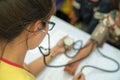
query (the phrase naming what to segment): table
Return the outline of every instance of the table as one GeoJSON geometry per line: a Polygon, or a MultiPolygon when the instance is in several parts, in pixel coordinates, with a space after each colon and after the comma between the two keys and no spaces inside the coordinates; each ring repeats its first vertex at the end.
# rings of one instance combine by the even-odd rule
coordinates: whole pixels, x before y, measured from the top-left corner
{"type": "MultiPolygon", "coordinates": [[[[51,21],[55,22],[56,24],[54,28],[50,33],[51,37],[51,47],[52,47],[56,44],[59,39],[66,35],[68,35],[74,39],[75,41],[78,40],[83,40],[83,44],[84,46],[89,39],[90,37],[90,35],[85,32],[78,29],[66,22],[54,16],[51,19],[51,21]]],[[[76,72],[77,73],[79,72],[82,66],[87,65],[92,65],[100,67],[105,69],[109,69],[112,70],[116,68],[117,67],[115,63],[109,60],[104,58],[99,54],[97,50],[95,50],[92,54],[80,62],[80,64],[76,72]]],[[[64,67],[58,68],[51,68],[47,67],[37,76],[37,80],[72,80],[73,76],[64,71],[64,67]]],[[[120,80],[120,69],[118,72],[112,73],[108,73],[104,72],[91,68],[85,68],[83,72],[85,75],[86,76],[86,80],[120,80]]],[[[105,43],[101,49],[100,50],[106,55],[110,57],[115,59],[116,60],[120,63],[120,50],[117,49],[106,43],[105,43]]],[[[38,48],[36,48],[33,50],[28,51],[27,56],[26,54],[25,62],[28,63],[32,61],[41,56],[40,52],[39,52],[38,48]]],[[[58,56],[49,64],[62,64],[66,63],[71,59],[67,58],[64,54],[62,54],[58,56]]],[[[45,45],[47,39],[45,38],[43,42],[39,45],[45,45]]]]}

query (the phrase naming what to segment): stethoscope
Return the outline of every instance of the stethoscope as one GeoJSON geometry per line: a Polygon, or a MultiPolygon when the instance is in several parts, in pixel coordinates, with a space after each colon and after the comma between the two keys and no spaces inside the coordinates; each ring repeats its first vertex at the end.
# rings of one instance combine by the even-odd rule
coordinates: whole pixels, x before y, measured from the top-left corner
{"type": "MultiPolygon", "coordinates": [[[[45,60],[43,60],[46,66],[51,67],[58,68],[59,67],[63,67],[77,62],[81,60],[82,59],[79,59],[73,62],[65,64],[59,65],[53,65],[47,64],[46,59],[46,57],[50,55],[51,50],[50,49],[50,35],[47,31],[43,30],[42,30],[45,34],[46,32],[46,34],[48,38],[48,42],[47,40],[48,44],[48,48],[45,48],[41,46],[38,47],[39,50],[43,56],[43,59],[45,60]]],[[[70,40],[73,38],[68,37],[64,40],[65,44],[64,49],[65,47],[65,52],[64,52],[67,57],[69,58],[73,58],[77,53],[73,56],[72,57],[67,54],[67,50],[66,46],[70,45],[71,43],[72,45],[73,50],[77,50],[77,51],[81,49],[80,47],[82,46],[82,42],[83,41],[79,40],[75,42],[72,41],[74,40],[70,40]],[[69,41],[70,41],[70,42],[69,43],[69,41]],[[79,45],[79,46],[78,47],[78,45],[79,45]]],[[[91,49],[90,53],[92,51],[91,49]]]]}
{"type": "MultiPolygon", "coordinates": [[[[43,60],[45,65],[49,67],[55,68],[64,67],[68,65],[70,65],[79,61],[83,59],[79,59],[69,63],[60,65],[51,65],[46,62],[46,57],[50,55],[50,34],[44,30],[42,31],[45,32],[47,34],[48,38],[48,48],[41,47],[43,46],[38,47],[40,51],[43,56],[43,60]],[[48,50],[48,53],[46,54],[43,53],[42,49],[47,50],[48,50]]],[[[84,72],[82,71],[86,68],[92,68],[105,72],[113,73],[119,71],[120,67],[120,64],[114,59],[105,55],[100,51],[98,47],[97,46],[97,50],[100,54],[102,56],[107,59],[111,60],[112,62],[116,63],[117,67],[118,66],[116,69],[112,70],[108,70],[100,68],[101,67],[96,67],[92,65],[85,65],[81,68],[80,72],[84,72]]],[[[67,50],[65,50],[64,54],[65,52],[65,54],[68,58],[72,58],[82,49],[88,46],[89,44],[83,47],[82,48],[83,43],[82,40],[79,40],[75,42],[72,41],[74,40],[69,40],[72,38],[69,37],[67,38],[66,38],[64,42],[65,42],[65,49],[67,49],[66,46],[67,45],[68,47],[71,43],[72,44],[72,48],[75,50],[78,50],[78,52],[76,52],[76,53],[73,57],[72,55],[72,57],[68,55],[67,52],[67,50]]],[[[90,53],[91,53],[94,47],[94,45],[99,44],[97,42],[93,40],[92,46],[89,52],[90,53]]]]}
{"type": "MultiPolygon", "coordinates": [[[[76,56],[80,49],[82,49],[83,41],[82,40],[77,40],[77,41],[75,41],[71,37],[68,36],[68,37],[67,37],[64,39],[64,49],[65,49],[65,52],[64,53],[68,58],[74,58],[76,56]],[[74,51],[74,53],[77,53],[72,55],[71,56],[69,55],[71,53],[67,52],[67,47],[71,46],[72,47],[72,49],[74,51]]],[[[73,53],[73,52],[72,53],[73,53]]]]}

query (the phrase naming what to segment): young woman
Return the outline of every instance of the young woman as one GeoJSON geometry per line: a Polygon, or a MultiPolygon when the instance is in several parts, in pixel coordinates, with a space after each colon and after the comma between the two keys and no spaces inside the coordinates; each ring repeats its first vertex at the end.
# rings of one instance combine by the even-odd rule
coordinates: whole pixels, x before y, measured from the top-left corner
{"type": "MultiPolygon", "coordinates": [[[[39,45],[41,43],[49,29],[49,28],[48,24],[51,23],[54,27],[54,23],[53,22],[49,22],[50,17],[52,16],[55,11],[55,6],[53,0],[0,0],[0,80],[35,80],[35,77],[45,66],[43,62],[43,57],[38,58],[38,59],[31,63],[27,65],[25,65],[24,61],[26,53],[28,50],[33,49],[39,45]]],[[[51,49],[51,52],[49,56],[47,56],[46,60],[48,64],[56,55],[57,55],[64,51],[63,38],[57,43],[55,47],[51,49]]]]}

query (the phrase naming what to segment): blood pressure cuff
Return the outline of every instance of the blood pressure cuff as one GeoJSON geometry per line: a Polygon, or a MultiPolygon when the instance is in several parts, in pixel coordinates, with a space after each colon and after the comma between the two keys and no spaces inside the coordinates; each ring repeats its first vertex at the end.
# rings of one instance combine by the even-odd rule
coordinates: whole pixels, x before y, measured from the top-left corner
{"type": "Polygon", "coordinates": [[[101,21],[96,27],[94,31],[93,31],[91,35],[91,39],[96,41],[98,46],[98,47],[102,47],[103,44],[107,39],[109,33],[107,25],[106,27],[101,21]]]}

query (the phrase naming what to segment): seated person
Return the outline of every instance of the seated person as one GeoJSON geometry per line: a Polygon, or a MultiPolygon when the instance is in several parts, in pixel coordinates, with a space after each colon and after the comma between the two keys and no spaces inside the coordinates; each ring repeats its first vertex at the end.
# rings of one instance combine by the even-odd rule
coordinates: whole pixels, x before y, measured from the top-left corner
{"type": "Polygon", "coordinates": [[[80,19],[81,20],[85,23],[88,24],[90,20],[93,13],[93,8],[96,7],[97,7],[98,3],[98,1],[94,2],[90,2],[93,0],[89,1],[91,0],[75,0],[73,3],[73,15],[72,13],[70,17],[71,19],[71,24],[73,24],[78,20],[80,19]]]}
{"type": "Polygon", "coordinates": [[[95,27],[98,23],[99,19],[94,18],[94,14],[97,12],[104,14],[104,13],[108,13],[111,9],[112,1],[110,0],[75,0],[73,3],[73,10],[75,11],[71,12],[70,19],[71,17],[71,24],[75,24],[76,22],[80,20],[81,21],[87,26],[88,26],[88,31],[86,32],[91,33],[94,29],[95,27]]]}
{"type": "MultiPolygon", "coordinates": [[[[103,23],[103,25],[108,25],[105,27],[108,27],[109,34],[108,38],[109,36],[108,41],[111,41],[109,42],[113,43],[118,46],[119,46],[120,49],[120,11],[116,10],[111,11],[109,14],[108,13],[105,17],[99,24],[103,23]]],[[[75,61],[79,59],[79,60],[82,59],[86,58],[89,54],[90,56],[90,51],[93,51],[96,47],[97,46],[94,42],[94,40],[90,39],[86,45],[88,46],[86,47],[81,49],[75,57],[71,60],[68,62],[71,62],[75,61]]],[[[76,71],[78,66],[80,62],[76,62],[76,63],[68,65],[64,68],[64,70],[73,75],[75,74],[75,70],[76,71]]],[[[82,77],[84,77],[84,76],[81,72],[82,77]]],[[[98,27],[97,25],[96,29],[98,27]]],[[[84,80],[86,79],[81,79],[84,80]]],[[[100,25],[99,27],[101,27],[100,25]]]]}
{"type": "Polygon", "coordinates": [[[102,16],[104,16],[105,14],[109,13],[111,10],[118,9],[118,7],[117,7],[118,5],[117,5],[117,0],[101,0],[100,3],[99,2],[98,9],[95,12],[89,24],[88,24],[88,31],[86,31],[91,34],[93,31],[95,29],[96,25],[98,24],[100,19],[103,18],[102,16]],[[99,13],[99,15],[97,15],[97,16],[96,15],[97,13],[99,13]],[[116,7],[115,4],[116,4],[116,7]],[[96,16],[96,17],[95,16],[96,16]],[[100,17],[101,16],[101,17],[100,17]]]}

